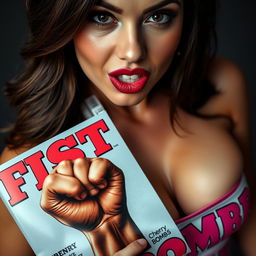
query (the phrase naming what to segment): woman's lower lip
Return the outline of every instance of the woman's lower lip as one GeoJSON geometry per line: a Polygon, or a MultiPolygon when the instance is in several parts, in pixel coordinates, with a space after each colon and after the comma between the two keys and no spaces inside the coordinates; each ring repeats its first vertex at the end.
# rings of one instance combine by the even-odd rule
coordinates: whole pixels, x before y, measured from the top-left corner
{"type": "MultiPolygon", "coordinates": [[[[120,74],[121,76],[120,70],[110,73],[109,76],[110,80],[114,86],[117,90],[123,93],[131,94],[140,92],[144,87],[148,80],[149,76],[149,72],[145,70],[141,69],[136,69],[133,74],[139,74],[139,78],[137,81],[133,82],[129,82],[121,81],[118,77],[120,74]]],[[[127,71],[123,73],[128,73],[127,71]]]]}
{"type": "Polygon", "coordinates": [[[123,93],[125,93],[129,94],[136,93],[142,90],[148,79],[146,76],[141,77],[138,81],[130,83],[127,83],[122,81],[115,77],[111,77],[110,75],[110,79],[115,88],[119,91],[123,93]]]}

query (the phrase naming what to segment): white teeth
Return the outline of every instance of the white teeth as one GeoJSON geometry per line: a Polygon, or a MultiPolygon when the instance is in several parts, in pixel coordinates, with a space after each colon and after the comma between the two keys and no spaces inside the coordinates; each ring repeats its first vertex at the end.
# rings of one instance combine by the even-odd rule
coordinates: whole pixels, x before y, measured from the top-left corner
{"type": "Polygon", "coordinates": [[[140,79],[139,75],[130,75],[132,76],[126,75],[121,75],[117,77],[119,78],[118,79],[122,81],[123,82],[129,83],[133,83],[139,80],[140,79]]]}

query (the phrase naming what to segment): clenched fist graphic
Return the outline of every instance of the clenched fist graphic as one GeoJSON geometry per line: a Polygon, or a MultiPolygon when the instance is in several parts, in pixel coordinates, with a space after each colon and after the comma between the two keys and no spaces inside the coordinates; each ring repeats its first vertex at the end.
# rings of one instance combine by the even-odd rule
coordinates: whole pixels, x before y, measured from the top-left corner
{"type": "Polygon", "coordinates": [[[54,169],[52,173],[48,175],[44,182],[41,200],[41,208],[62,223],[66,225],[77,229],[83,232],[88,239],[91,245],[95,255],[112,255],[134,240],[143,236],[129,215],[126,203],[125,183],[123,172],[108,160],[101,158],[80,158],[75,160],[66,160],[59,163],[54,169]]]}

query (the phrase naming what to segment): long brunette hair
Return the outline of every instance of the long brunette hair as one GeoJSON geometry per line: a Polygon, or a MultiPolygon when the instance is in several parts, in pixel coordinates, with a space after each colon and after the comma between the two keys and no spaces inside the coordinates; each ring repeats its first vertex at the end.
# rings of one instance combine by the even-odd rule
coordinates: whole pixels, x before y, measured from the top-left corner
{"type": "MultiPolygon", "coordinates": [[[[81,105],[86,93],[85,89],[87,80],[76,59],[73,46],[72,39],[86,21],[88,12],[95,4],[97,0],[26,0],[28,21],[30,30],[29,37],[21,52],[22,57],[26,60],[27,64],[26,68],[18,77],[7,84],[6,93],[12,106],[17,109],[17,120],[12,128],[6,142],[12,149],[25,145],[35,145],[70,127],[83,119],[81,105]]],[[[209,97],[216,93],[214,87],[206,80],[206,75],[209,64],[215,53],[216,44],[215,27],[216,4],[215,0],[183,0],[184,10],[184,22],[182,38],[178,50],[181,54],[175,57],[169,69],[158,84],[168,87],[171,99],[171,110],[170,117],[172,125],[176,117],[176,109],[178,105],[191,113],[197,114],[197,109],[207,101],[209,97]]]]}

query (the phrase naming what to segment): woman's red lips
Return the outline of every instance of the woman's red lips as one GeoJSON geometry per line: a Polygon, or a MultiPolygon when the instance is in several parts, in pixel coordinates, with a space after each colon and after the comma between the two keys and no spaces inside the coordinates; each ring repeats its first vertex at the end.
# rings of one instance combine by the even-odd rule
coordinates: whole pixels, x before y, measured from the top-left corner
{"type": "Polygon", "coordinates": [[[130,69],[126,68],[123,68],[116,70],[109,73],[110,76],[114,76],[127,75],[138,75],[142,76],[144,75],[148,75],[149,73],[148,71],[142,68],[138,68],[130,69]]]}
{"type": "Polygon", "coordinates": [[[127,68],[123,68],[111,72],[108,74],[111,81],[115,88],[119,91],[123,93],[127,93],[129,94],[136,93],[142,90],[144,86],[148,80],[150,74],[151,73],[146,70],[142,68],[129,69],[127,68]]]}

